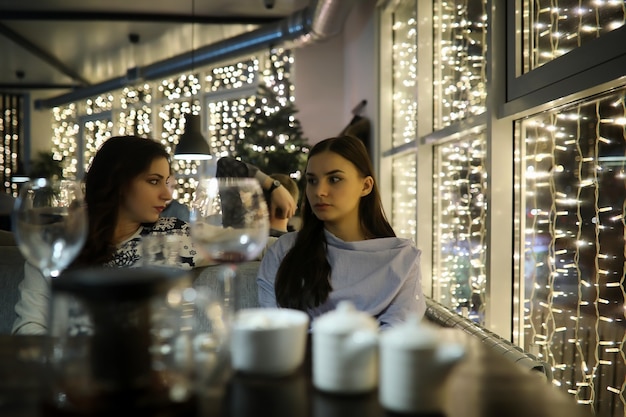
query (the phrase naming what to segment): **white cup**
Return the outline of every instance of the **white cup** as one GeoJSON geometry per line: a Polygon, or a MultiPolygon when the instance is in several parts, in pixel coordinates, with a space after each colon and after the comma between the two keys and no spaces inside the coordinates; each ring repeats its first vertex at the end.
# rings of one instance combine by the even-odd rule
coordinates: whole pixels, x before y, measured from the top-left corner
{"type": "Polygon", "coordinates": [[[445,391],[445,382],[451,370],[463,358],[465,350],[463,346],[459,344],[440,342],[438,338],[438,329],[426,323],[421,323],[417,316],[411,316],[406,322],[382,333],[380,344],[380,380],[379,399],[384,408],[394,412],[403,413],[439,413],[443,411],[445,391]]]}
{"type": "Polygon", "coordinates": [[[378,382],[378,322],[366,312],[357,310],[352,301],[342,300],[335,309],[317,317],[313,323],[312,347],[313,351],[313,384],[317,389],[327,392],[343,394],[356,394],[374,390],[378,382]]]}
{"type": "Polygon", "coordinates": [[[244,309],[237,312],[232,329],[231,348],[231,359],[233,368],[238,371],[248,373],[272,376],[283,376],[294,372],[302,363],[305,355],[307,334],[309,319],[308,315],[302,311],[282,308],[256,308],[254,309],[244,309]]]}

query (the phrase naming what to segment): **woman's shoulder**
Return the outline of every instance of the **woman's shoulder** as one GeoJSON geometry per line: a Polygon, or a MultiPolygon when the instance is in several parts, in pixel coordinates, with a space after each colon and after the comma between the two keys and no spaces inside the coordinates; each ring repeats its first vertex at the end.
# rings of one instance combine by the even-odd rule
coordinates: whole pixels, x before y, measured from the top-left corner
{"type": "Polygon", "coordinates": [[[277,238],[275,237],[270,237],[267,245],[268,251],[280,257],[284,256],[293,246],[295,242],[297,236],[297,232],[288,232],[277,238]],[[270,241],[273,240],[273,242],[270,241]]]}

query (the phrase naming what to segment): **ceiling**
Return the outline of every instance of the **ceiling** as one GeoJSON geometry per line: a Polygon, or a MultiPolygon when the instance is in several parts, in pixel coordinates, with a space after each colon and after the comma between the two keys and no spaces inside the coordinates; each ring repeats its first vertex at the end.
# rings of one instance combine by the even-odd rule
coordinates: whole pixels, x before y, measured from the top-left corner
{"type": "Polygon", "coordinates": [[[255,29],[260,25],[277,21],[307,6],[310,0],[0,0],[0,91],[15,91],[68,88],[72,86],[95,84],[126,74],[128,69],[152,64],[197,48],[255,29]],[[130,34],[138,35],[138,41],[132,43],[130,34]],[[275,3],[271,8],[266,7],[266,2],[275,3]]]}

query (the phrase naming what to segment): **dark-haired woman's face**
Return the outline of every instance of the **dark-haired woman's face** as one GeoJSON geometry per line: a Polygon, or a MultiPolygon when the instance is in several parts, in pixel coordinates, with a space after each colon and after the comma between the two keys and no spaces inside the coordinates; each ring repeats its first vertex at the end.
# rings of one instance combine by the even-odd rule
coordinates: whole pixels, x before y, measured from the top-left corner
{"type": "Polygon", "coordinates": [[[345,222],[352,224],[358,224],[360,198],[372,192],[373,180],[370,176],[362,177],[354,164],[341,156],[333,152],[325,151],[310,157],[306,169],[306,196],[314,214],[328,226],[334,224],[338,226],[345,222]]]}
{"type": "Polygon", "coordinates": [[[158,158],[153,161],[148,170],[142,173],[133,179],[123,200],[119,213],[119,220],[124,221],[138,223],[151,223],[157,221],[160,214],[164,209],[168,200],[172,199],[172,194],[167,185],[167,181],[170,171],[169,161],[165,158],[158,158]]]}

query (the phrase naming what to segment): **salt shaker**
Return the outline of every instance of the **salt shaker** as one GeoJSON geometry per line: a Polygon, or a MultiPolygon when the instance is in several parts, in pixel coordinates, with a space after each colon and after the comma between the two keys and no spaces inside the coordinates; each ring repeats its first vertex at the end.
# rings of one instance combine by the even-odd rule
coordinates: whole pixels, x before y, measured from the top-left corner
{"type": "Polygon", "coordinates": [[[360,393],[372,390],[378,385],[378,322],[368,314],[357,310],[351,301],[341,301],[336,309],[321,316],[314,320],[312,328],[313,364],[313,383],[316,388],[326,392],[347,394],[360,393]]]}
{"type": "Polygon", "coordinates": [[[464,347],[459,344],[443,344],[438,341],[435,329],[429,325],[421,323],[416,316],[411,316],[407,322],[382,333],[380,343],[380,377],[379,398],[382,405],[388,410],[401,413],[432,413],[441,412],[444,382],[448,374],[464,355],[464,347]]]}

